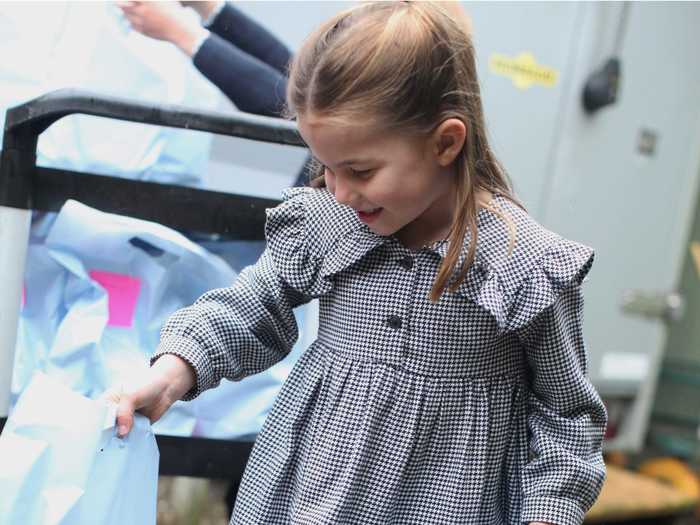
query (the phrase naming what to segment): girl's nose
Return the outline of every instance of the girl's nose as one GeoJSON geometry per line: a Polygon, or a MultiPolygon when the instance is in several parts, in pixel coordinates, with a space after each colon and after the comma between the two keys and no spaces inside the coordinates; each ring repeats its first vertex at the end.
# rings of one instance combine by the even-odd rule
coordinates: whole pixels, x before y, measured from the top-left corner
{"type": "Polygon", "coordinates": [[[331,187],[329,184],[329,188],[333,193],[337,202],[341,204],[353,207],[353,203],[357,200],[358,195],[344,177],[335,176],[333,182],[334,183],[331,187]]]}

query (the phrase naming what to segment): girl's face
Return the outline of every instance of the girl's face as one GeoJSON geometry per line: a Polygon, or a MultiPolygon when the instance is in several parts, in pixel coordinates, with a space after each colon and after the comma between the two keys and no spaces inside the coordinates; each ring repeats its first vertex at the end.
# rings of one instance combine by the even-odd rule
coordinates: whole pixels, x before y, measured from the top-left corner
{"type": "Polygon", "coordinates": [[[444,151],[435,137],[421,138],[379,133],[365,126],[346,124],[311,114],[307,114],[297,120],[300,133],[315,156],[325,167],[325,178],[327,186],[339,203],[353,208],[361,221],[377,234],[385,236],[396,234],[400,241],[408,247],[418,247],[446,236],[452,222],[454,203],[454,170],[451,162],[445,164],[444,151]]]}

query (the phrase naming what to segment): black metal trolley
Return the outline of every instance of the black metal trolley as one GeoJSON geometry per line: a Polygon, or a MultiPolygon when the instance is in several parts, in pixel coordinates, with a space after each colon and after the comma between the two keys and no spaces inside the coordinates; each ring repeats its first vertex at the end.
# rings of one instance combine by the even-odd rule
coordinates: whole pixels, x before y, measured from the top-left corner
{"type": "MultiPolygon", "coordinates": [[[[139,123],[194,130],[264,142],[305,147],[294,123],[280,119],[240,113],[229,115],[198,111],[175,105],[155,106],[81,90],[61,89],[7,110],[0,164],[0,263],[5,262],[0,281],[6,285],[0,300],[0,431],[6,422],[21,290],[31,211],[58,211],[67,199],[74,199],[99,210],[156,222],[175,229],[224,235],[228,238],[242,240],[264,240],[265,209],[276,205],[279,201],[172,185],[36,166],[36,152],[39,135],[60,118],[73,114],[83,114],[139,123]]],[[[236,479],[242,475],[253,442],[157,435],[160,452],[160,474],[207,478],[236,479]]]]}

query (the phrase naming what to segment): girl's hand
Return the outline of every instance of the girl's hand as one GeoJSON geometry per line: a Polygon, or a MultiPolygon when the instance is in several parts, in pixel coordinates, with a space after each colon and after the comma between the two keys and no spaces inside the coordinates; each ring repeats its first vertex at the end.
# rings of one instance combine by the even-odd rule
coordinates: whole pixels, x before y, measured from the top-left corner
{"type": "Polygon", "coordinates": [[[196,377],[194,370],[186,361],[174,355],[167,354],[160,357],[142,378],[138,380],[132,385],[108,390],[102,397],[118,404],[117,415],[117,432],[120,437],[127,435],[133,426],[133,417],[136,410],[148,417],[152,423],[158,420],[174,402],[178,400],[195,385],[196,377]]]}
{"type": "Polygon", "coordinates": [[[116,3],[131,25],[133,29],[148,37],[173,43],[189,56],[192,56],[194,45],[200,37],[208,33],[191,14],[177,2],[171,1],[158,2],[140,1],[121,1],[116,3]]]}

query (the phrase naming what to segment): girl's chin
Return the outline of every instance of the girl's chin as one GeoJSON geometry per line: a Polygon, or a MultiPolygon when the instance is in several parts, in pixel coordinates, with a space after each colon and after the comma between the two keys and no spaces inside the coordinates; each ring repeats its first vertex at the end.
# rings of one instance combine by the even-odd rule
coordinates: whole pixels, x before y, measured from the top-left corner
{"type": "Polygon", "coordinates": [[[381,224],[367,224],[368,229],[377,235],[382,236],[391,236],[397,233],[398,229],[389,227],[381,224]]]}

